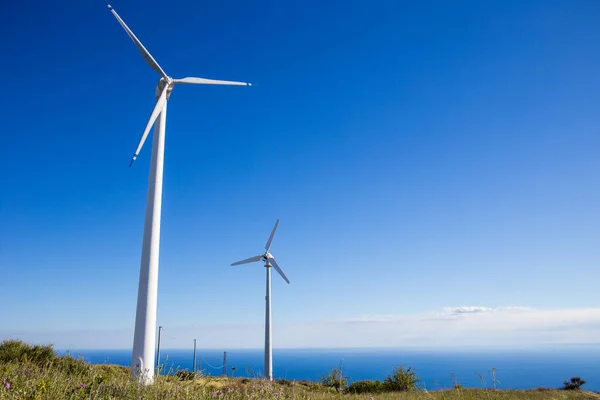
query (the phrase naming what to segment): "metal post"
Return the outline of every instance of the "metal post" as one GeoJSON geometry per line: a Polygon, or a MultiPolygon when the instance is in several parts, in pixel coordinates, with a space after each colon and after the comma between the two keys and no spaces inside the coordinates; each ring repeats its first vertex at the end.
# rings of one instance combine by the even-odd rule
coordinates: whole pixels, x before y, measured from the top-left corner
{"type": "Polygon", "coordinates": [[[224,352],[223,361],[223,365],[222,374],[223,376],[227,376],[227,352],[224,352]]]}
{"type": "Polygon", "coordinates": [[[193,340],[194,345],[193,356],[193,372],[196,373],[196,339],[193,340]]]}
{"type": "Polygon", "coordinates": [[[158,335],[157,355],[156,364],[157,373],[159,376],[160,372],[160,346],[161,336],[162,326],[159,326],[158,335]]]}

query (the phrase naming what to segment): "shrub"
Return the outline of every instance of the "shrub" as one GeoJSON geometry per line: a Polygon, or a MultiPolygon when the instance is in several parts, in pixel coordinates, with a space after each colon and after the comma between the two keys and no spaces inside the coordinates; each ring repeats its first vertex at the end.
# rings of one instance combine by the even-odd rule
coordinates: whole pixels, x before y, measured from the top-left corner
{"type": "Polygon", "coordinates": [[[52,361],[57,357],[55,352],[51,345],[42,346],[38,345],[34,345],[33,347],[30,346],[28,350],[24,356],[25,359],[37,364],[42,365],[52,361]]]}
{"type": "Polygon", "coordinates": [[[86,362],[82,359],[76,359],[69,355],[67,356],[57,357],[53,364],[57,369],[66,373],[70,375],[88,375],[91,371],[92,366],[86,362]]]}
{"type": "Polygon", "coordinates": [[[564,384],[563,390],[580,390],[581,386],[585,384],[587,382],[578,377],[572,377],[569,381],[565,381],[564,384]]]}
{"type": "Polygon", "coordinates": [[[4,340],[0,345],[0,362],[25,362],[29,361],[39,365],[43,365],[55,360],[57,357],[52,346],[48,345],[41,346],[39,345],[30,345],[18,340],[4,340]]]}
{"type": "Polygon", "coordinates": [[[186,369],[182,370],[178,370],[176,373],[176,376],[182,381],[192,380],[196,378],[196,374],[193,372],[189,371],[186,369]]]}
{"type": "Polygon", "coordinates": [[[415,391],[420,389],[419,385],[420,379],[416,375],[416,371],[411,367],[405,368],[401,365],[394,368],[392,374],[385,378],[383,385],[385,391],[415,391]]]}
{"type": "Polygon", "coordinates": [[[29,346],[22,342],[17,340],[4,340],[0,345],[0,362],[7,362],[20,361],[23,355],[27,350],[29,346]]]}
{"type": "Polygon", "coordinates": [[[320,378],[320,382],[322,386],[334,388],[338,393],[346,387],[347,383],[347,378],[343,376],[341,368],[333,368],[330,372],[320,378]]]}
{"type": "Polygon", "coordinates": [[[367,393],[372,394],[381,392],[384,390],[384,386],[381,381],[377,380],[373,381],[374,380],[365,380],[353,382],[347,387],[346,392],[351,393],[358,394],[362,394],[367,393]]]}

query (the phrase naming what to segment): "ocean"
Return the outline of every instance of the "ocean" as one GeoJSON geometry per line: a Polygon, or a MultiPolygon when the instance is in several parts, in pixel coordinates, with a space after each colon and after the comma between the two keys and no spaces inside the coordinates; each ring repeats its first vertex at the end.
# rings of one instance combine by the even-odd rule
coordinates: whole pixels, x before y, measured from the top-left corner
{"type": "MultiPolygon", "coordinates": [[[[494,387],[491,369],[495,368],[496,387],[503,389],[527,389],[540,387],[557,388],[572,377],[579,376],[587,382],[582,388],[593,391],[600,391],[600,347],[521,350],[454,350],[432,351],[392,349],[273,349],[273,371],[275,379],[308,380],[317,380],[332,368],[342,366],[343,372],[350,380],[383,379],[392,372],[393,367],[401,364],[413,367],[427,390],[451,388],[455,381],[466,387],[494,387]]],[[[227,374],[239,377],[256,377],[261,375],[263,370],[263,350],[227,350],[227,374]]],[[[83,357],[86,361],[98,364],[105,363],[130,366],[131,350],[71,350],[70,355],[83,357]]],[[[161,364],[165,365],[167,370],[192,369],[194,351],[161,349],[161,364]]],[[[223,351],[197,349],[197,367],[212,376],[222,375],[223,351]]]]}

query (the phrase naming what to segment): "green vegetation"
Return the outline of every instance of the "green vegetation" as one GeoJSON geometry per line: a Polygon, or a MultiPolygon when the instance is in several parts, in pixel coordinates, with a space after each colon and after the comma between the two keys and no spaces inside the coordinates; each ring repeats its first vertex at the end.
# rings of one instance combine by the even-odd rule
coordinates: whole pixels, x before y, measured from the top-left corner
{"type": "MultiPolygon", "coordinates": [[[[580,390],[563,390],[543,389],[518,391],[487,389],[465,389],[460,387],[432,392],[420,389],[415,371],[410,368],[397,367],[385,381],[360,381],[352,383],[343,391],[341,371],[333,370],[328,376],[338,382],[339,393],[335,391],[335,386],[326,387],[316,382],[280,380],[270,382],[258,379],[215,377],[205,377],[186,371],[175,371],[167,376],[157,376],[153,385],[143,386],[131,380],[128,368],[112,365],[93,365],[72,357],[58,357],[51,346],[31,346],[19,341],[5,341],[0,344],[0,400],[8,399],[55,400],[109,399],[154,400],[174,399],[223,400],[240,400],[244,399],[259,400],[291,399],[298,400],[334,400],[342,398],[346,400],[504,400],[600,400],[600,395],[580,390]]],[[[577,377],[566,383],[573,384],[578,388],[586,382],[577,377]]]]}
{"type": "Polygon", "coordinates": [[[382,382],[378,380],[365,380],[353,382],[347,387],[346,391],[347,393],[358,394],[368,393],[371,394],[380,393],[384,391],[384,388],[382,382]]]}
{"type": "Polygon", "coordinates": [[[193,380],[200,376],[200,375],[194,372],[189,371],[186,369],[182,369],[184,370],[177,370],[175,376],[177,377],[181,380],[184,381],[193,380]]]}
{"type": "Polygon", "coordinates": [[[565,380],[563,389],[566,390],[580,390],[581,386],[585,384],[586,382],[579,377],[572,377],[570,381],[566,381],[565,380]]]}
{"type": "Polygon", "coordinates": [[[31,362],[39,365],[56,360],[56,354],[51,346],[42,346],[36,345],[32,346],[17,340],[5,340],[0,345],[0,363],[3,363],[11,361],[31,362]]]}
{"type": "Polygon", "coordinates": [[[400,366],[394,368],[392,373],[390,376],[386,377],[383,384],[384,390],[389,391],[400,391],[404,392],[411,391],[416,391],[420,389],[418,384],[420,380],[416,375],[416,371],[410,367],[405,369],[401,364],[400,366]]]}
{"type": "Polygon", "coordinates": [[[401,365],[394,368],[391,375],[385,378],[384,383],[378,380],[372,381],[374,380],[357,381],[352,383],[347,387],[346,392],[358,394],[367,393],[371,394],[389,392],[417,392],[421,390],[419,384],[420,380],[416,375],[416,371],[411,367],[406,368],[401,365]]]}
{"type": "Polygon", "coordinates": [[[334,368],[329,372],[320,378],[320,383],[325,387],[334,389],[339,393],[345,389],[347,385],[347,377],[344,377],[341,368],[334,368]]]}

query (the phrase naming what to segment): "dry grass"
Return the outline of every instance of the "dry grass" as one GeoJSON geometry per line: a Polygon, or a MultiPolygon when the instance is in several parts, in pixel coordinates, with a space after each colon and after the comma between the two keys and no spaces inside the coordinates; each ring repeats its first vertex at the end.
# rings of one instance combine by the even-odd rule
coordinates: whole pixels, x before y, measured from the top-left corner
{"type": "Polygon", "coordinates": [[[61,367],[56,363],[41,365],[29,362],[0,363],[0,399],[33,399],[37,400],[82,399],[143,399],[147,400],[170,399],[206,399],[239,400],[244,399],[353,400],[426,400],[486,400],[491,399],[514,400],[600,400],[600,395],[583,391],[569,391],[545,389],[516,391],[485,389],[456,389],[430,392],[362,394],[358,395],[345,394],[341,395],[310,382],[268,382],[256,379],[238,378],[202,377],[187,381],[182,381],[173,376],[163,376],[157,377],[154,385],[142,386],[130,380],[128,368],[111,365],[90,365],[81,361],[71,360],[77,365],[70,369],[61,367]]]}
{"type": "Polygon", "coordinates": [[[156,376],[154,385],[144,386],[130,380],[129,368],[113,365],[94,365],[69,357],[57,357],[50,346],[30,346],[18,341],[5,341],[0,344],[0,399],[25,399],[38,400],[85,399],[162,400],[167,399],[248,400],[310,400],[427,400],[490,400],[494,399],[511,400],[600,400],[600,395],[584,391],[571,391],[544,389],[515,391],[486,389],[466,389],[460,388],[430,392],[391,392],[372,394],[340,394],[315,382],[305,381],[280,381],[270,382],[258,379],[215,377],[196,377],[190,380],[183,380],[174,375],[156,376]]]}

